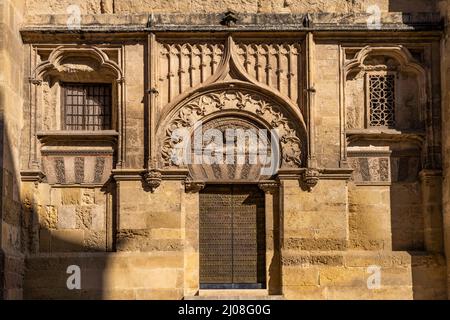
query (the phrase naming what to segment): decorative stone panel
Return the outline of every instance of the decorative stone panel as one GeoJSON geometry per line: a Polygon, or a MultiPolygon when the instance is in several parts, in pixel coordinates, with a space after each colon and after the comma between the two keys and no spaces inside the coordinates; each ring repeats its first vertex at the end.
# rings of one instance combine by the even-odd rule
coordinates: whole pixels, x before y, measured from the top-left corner
{"type": "Polygon", "coordinates": [[[41,149],[43,169],[48,183],[52,185],[56,184],[61,185],[104,185],[110,176],[113,166],[114,142],[116,133],[112,132],[103,133],[81,132],[73,132],[69,133],[60,132],[52,134],[41,134],[39,135],[43,144],[41,149]]]}
{"type": "Polygon", "coordinates": [[[391,152],[388,147],[350,147],[348,150],[348,160],[350,167],[354,169],[352,180],[357,184],[376,185],[391,184],[391,162],[390,158],[391,152]]]}

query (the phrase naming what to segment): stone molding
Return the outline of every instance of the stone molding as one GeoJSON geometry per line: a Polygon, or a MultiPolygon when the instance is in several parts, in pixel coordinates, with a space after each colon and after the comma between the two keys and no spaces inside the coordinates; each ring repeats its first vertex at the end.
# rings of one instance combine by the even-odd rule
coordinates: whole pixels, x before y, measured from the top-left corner
{"type": "MultiPolygon", "coordinates": [[[[369,31],[373,32],[382,31],[442,31],[445,23],[438,13],[382,13],[380,27],[376,29],[368,29],[367,20],[371,14],[365,13],[344,14],[332,13],[278,14],[274,13],[242,13],[226,16],[231,23],[224,23],[225,13],[187,13],[153,14],[114,14],[115,24],[111,24],[111,15],[82,15],[82,27],[78,32],[126,32],[177,31],[305,31],[369,31]]],[[[49,31],[57,33],[75,33],[67,28],[67,19],[65,15],[36,15],[28,18],[21,30],[22,35],[26,41],[34,34],[49,31]]]]}

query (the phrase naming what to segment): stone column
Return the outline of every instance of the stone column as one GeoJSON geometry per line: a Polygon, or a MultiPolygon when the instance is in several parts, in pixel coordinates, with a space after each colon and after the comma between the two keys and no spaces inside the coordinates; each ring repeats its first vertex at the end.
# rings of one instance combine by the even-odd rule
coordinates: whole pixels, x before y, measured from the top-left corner
{"type": "Polygon", "coordinates": [[[424,227],[425,249],[430,252],[443,252],[443,228],[442,205],[442,172],[438,170],[423,170],[420,175],[422,198],[422,203],[424,222],[424,227]]]}
{"type": "Polygon", "coordinates": [[[281,280],[280,257],[280,227],[279,204],[279,183],[274,181],[260,182],[259,187],[265,194],[265,219],[266,227],[265,225],[266,243],[266,287],[268,290],[269,295],[276,295],[281,293],[281,280]]]}
{"type": "Polygon", "coordinates": [[[200,281],[199,274],[199,210],[200,206],[199,199],[199,192],[205,187],[205,183],[187,181],[185,184],[186,192],[183,199],[182,208],[184,219],[181,224],[184,226],[184,297],[194,296],[198,294],[200,281]]]}

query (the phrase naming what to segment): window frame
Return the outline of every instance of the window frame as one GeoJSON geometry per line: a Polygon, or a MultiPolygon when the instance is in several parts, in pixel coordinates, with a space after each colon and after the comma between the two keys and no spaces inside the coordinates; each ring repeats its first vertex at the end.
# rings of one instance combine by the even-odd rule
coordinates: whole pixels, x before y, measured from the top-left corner
{"type": "Polygon", "coordinates": [[[382,71],[370,71],[366,72],[365,77],[365,86],[366,90],[365,97],[366,95],[365,110],[365,127],[368,129],[396,129],[397,109],[398,100],[397,87],[397,72],[388,70],[384,70],[382,71]],[[370,81],[371,76],[393,76],[394,80],[394,85],[393,92],[394,96],[393,107],[394,124],[391,126],[386,125],[380,126],[375,126],[371,125],[371,95],[370,88],[371,90],[370,81]]]}
{"type": "MultiPolygon", "coordinates": [[[[61,94],[61,130],[67,131],[88,132],[98,132],[105,131],[114,130],[114,91],[114,87],[112,83],[108,82],[65,82],[60,82],[61,94]],[[69,87],[81,87],[85,88],[92,87],[107,87],[109,90],[109,105],[105,107],[109,108],[108,119],[108,126],[102,125],[101,128],[98,124],[93,126],[99,126],[99,129],[87,129],[85,119],[89,114],[85,112],[87,108],[86,99],[86,91],[84,91],[83,98],[83,112],[82,116],[83,120],[82,129],[76,129],[68,127],[70,126],[74,126],[66,123],[67,115],[67,91],[69,87]]],[[[100,115],[102,116],[106,119],[105,115],[100,115]]]]}

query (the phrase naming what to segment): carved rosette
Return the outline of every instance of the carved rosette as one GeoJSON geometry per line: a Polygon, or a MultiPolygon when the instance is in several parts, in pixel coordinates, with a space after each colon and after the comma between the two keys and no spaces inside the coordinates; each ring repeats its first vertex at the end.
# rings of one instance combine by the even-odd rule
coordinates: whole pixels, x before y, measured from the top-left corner
{"type": "Polygon", "coordinates": [[[317,169],[313,169],[309,168],[303,173],[303,181],[309,191],[313,191],[311,190],[316,186],[320,179],[319,177],[320,173],[317,169]]]}
{"type": "Polygon", "coordinates": [[[258,185],[259,188],[266,194],[272,194],[276,193],[279,189],[279,183],[275,181],[269,181],[265,182],[260,182],[258,185]]]}
{"type": "Polygon", "coordinates": [[[150,189],[152,193],[160,186],[162,179],[162,175],[160,171],[155,169],[150,169],[152,170],[148,170],[144,175],[144,180],[146,184],[150,189]]]}
{"type": "Polygon", "coordinates": [[[200,192],[204,188],[206,184],[204,182],[198,181],[193,181],[189,179],[188,178],[185,182],[185,192],[188,193],[196,193],[200,192]]]}

